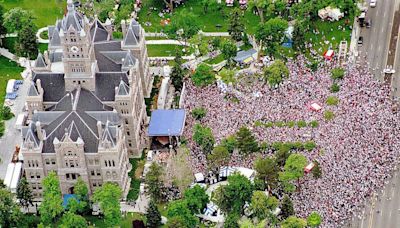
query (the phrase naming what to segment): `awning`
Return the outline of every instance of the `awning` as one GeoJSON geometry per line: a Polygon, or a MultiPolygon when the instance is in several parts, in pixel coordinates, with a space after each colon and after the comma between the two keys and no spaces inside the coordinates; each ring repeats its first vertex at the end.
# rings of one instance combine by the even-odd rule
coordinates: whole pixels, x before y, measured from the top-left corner
{"type": "Polygon", "coordinates": [[[243,62],[246,64],[254,60],[253,59],[252,57],[247,57],[249,58],[246,58],[243,62]]]}
{"type": "Polygon", "coordinates": [[[152,113],[149,125],[148,132],[148,136],[180,136],[182,135],[185,123],[186,113],[184,109],[172,109],[170,110],[154,110],[152,113]]]}

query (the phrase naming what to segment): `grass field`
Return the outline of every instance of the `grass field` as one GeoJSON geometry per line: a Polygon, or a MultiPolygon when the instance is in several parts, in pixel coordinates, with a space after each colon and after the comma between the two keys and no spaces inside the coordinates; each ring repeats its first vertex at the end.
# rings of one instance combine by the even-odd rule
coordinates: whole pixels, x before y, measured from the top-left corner
{"type": "Polygon", "coordinates": [[[0,100],[0,105],[2,105],[4,101],[6,90],[7,83],[9,79],[21,79],[21,75],[20,74],[23,70],[23,68],[19,66],[14,62],[2,56],[0,56],[0,89],[1,93],[0,100]]]}
{"type": "Polygon", "coordinates": [[[0,4],[7,10],[17,7],[20,7],[27,10],[31,10],[36,18],[35,23],[39,28],[54,24],[57,18],[61,19],[63,17],[64,11],[66,4],[66,0],[0,0],[0,4]]]}
{"type": "MultiPolygon", "coordinates": [[[[126,217],[122,217],[120,225],[121,228],[128,228],[132,227],[132,221],[137,220],[144,220],[144,216],[142,214],[136,213],[128,213],[126,217]]],[[[101,217],[88,215],[83,217],[90,223],[90,226],[88,227],[107,227],[104,222],[104,221],[101,217]]]]}
{"type": "MultiPolygon", "coordinates": [[[[233,7],[227,7],[223,5],[221,10],[213,10],[211,9],[205,14],[201,5],[200,1],[196,0],[187,0],[183,6],[176,7],[176,12],[186,9],[194,14],[199,22],[200,26],[200,29],[206,32],[223,32],[227,31],[228,27],[228,19],[233,7]],[[218,23],[221,27],[217,28],[216,26],[218,23]]],[[[163,1],[143,0],[142,8],[139,14],[139,21],[143,24],[146,22],[151,22],[152,26],[144,26],[144,29],[148,32],[159,32],[164,28],[160,23],[161,18],[158,14],[163,7],[163,1]],[[150,10],[151,6],[156,8],[159,10],[150,10]]],[[[257,26],[260,20],[258,16],[255,15],[251,12],[246,10],[244,13],[243,21],[246,27],[246,31],[251,34],[255,32],[257,26]]],[[[171,20],[174,20],[174,15],[172,15],[171,20]]]]}
{"type": "MultiPolygon", "coordinates": [[[[149,44],[151,45],[147,45],[148,55],[150,57],[161,57],[174,56],[175,52],[175,50],[178,46],[179,45],[161,44],[149,44]]],[[[183,50],[183,48],[185,47],[181,46],[183,50]]],[[[185,54],[183,55],[187,55],[189,54],[185,54]]]]}

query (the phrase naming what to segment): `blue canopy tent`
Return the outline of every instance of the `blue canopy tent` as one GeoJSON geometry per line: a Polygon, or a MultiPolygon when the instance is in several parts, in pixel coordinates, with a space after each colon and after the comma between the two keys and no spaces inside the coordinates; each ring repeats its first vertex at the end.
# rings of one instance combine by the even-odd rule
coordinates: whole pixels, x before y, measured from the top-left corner
{"type": "Polygon", "coordinates": [[[156,139],[163,145],[170,143],[173,136],[178,137],[182,135],[184,128],[186,116],[186,113],[184,109],[172,109],[170,110],[154,110],[152,113],[148,129],[148,135],[151,137],[157,137],[156,139]]]}

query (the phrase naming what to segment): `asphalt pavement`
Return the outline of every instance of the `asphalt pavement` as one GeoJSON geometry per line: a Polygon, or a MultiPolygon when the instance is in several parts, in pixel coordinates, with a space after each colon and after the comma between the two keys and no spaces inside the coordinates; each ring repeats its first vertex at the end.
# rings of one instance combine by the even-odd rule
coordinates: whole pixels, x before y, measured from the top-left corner
{"type": "Polygon", "coordinates": [[[18,91],[18,97],[14,101],[14,105],[10,107],[12,111],[15,115],[12,119],[4,122],[6,127],[4,135],[0,139],[0,157],[2,161],[0,164],[0,179],[4,179],[6,172],[9,161],[10,162],[16,146],[18,145],[20,146],[22,141],[21,134],[19,130],[15,128],[15,124],[17,117],[23,110],[25,104],[25,100],[30,83],[30,79],[25,79],[23,84],[20,87],[18,91]]]}

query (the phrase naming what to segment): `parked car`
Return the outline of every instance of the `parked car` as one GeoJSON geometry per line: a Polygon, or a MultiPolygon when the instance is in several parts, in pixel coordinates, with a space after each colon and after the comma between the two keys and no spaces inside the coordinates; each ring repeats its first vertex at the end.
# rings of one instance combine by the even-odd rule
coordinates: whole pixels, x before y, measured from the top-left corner
{"type": "Polygon", "coordinates": [[[376,0],[370,0],[370,7],[372,8],[376,7],[376,3],[377,4],[376,0]]]}
{"type": "Polygon", "coordinates": [[[363,38],[361,35],[358,39],[358,45],[361,46],[363,45],[363,38]]]}

